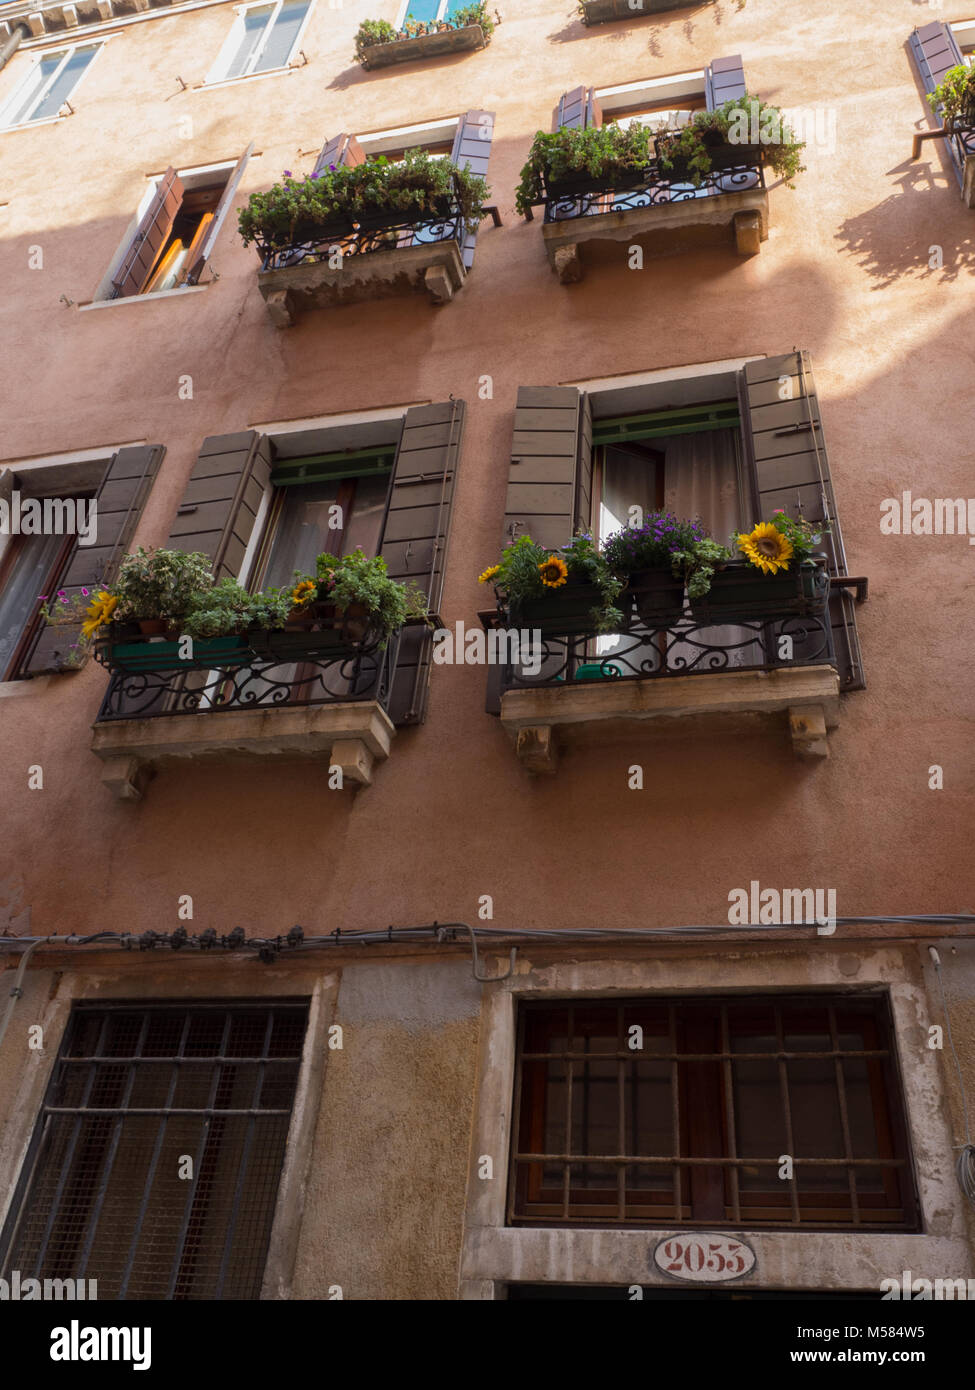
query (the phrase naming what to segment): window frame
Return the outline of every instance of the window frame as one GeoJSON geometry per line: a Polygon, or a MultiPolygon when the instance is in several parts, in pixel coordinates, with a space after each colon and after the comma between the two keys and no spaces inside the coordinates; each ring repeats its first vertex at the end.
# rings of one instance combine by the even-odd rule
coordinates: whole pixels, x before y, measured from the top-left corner
{"type": "MultiPolygon", "coordinates": [[[[398,20],[394,26],[398,32],[402,32],[408,17],[412,0],[403,0],[398,13],[398,20]]],[[[447,17],[447,13],[451,0],[439,0],[437,13],[431,20],[422,22],[435,24],[441,22],[447,17]]],[[[462,8],[462,4],[457,7],[462,8]]]]}
{"type": "Polygon", "coordinates": [[[272,68],[255,70],[269,40],[286,0],[250,0],[250,2],[236,6],[236,17],[214,63],[204,79],[204,86],[213,86],[225,82],[236,82],[290,70],[314,8],[315,0],[310,0],[285,62],[272,68]],[[264,8],[272,6],[272,12],[265,24],[261,38],[246,66],[248,70],[231,75],[230,70],[235,56],[242,45],[246,32],[246,15],[252,10],[264,8]]]}
{"type": "MultiPolygon", "coordinates": [[[[513,1098],[505,1225],[512,1228],[615,1229],[751,1229],[805,1234],[838,1231],[860,1234],[919,1232],[922,1228],[905,1087],[898,1063],[895,1025],[889,997],[875,994],[742,993],[711,995],[704,992],[692,995],[626,995],[612,1000],[582,996],[519,998],[517,1007],[513,1098]],[[550,1074],[547,1066],[533,1097],[525,1088],[526,1034],[531,1016],[599,1010],[617,1010],[617,1029],[623,1029],[624,1010],[667,1010],[671,1058],[670,1101],[678,1128],[677,1153],[670,1158],[713,1159],[711,1166],[669,1163],[670,1177],[662,1188],[625,1188],[627,1165],[618,1165],[624,1179],[613,1188],[571,1188],[572,1164],[564,1164],[560,1194],[544,1187],[544,1175],[539,1165],[536,1181],[519,1154],[537,1152],[530,1143],[544,1125],[550,1074]],[[720,1167],[723,1175],[738,1174],[748,1160],[735,1157],[736,1141],[727,1134],[726,1115],[735,1111],[734,1049],[725,1009],[773,1012],[779,1049],[783,1050],[783,1009],[829,1011],[833,1050],[843,1054],[870,1053],[867,1103],[876,1121],[878,1158],[854,1160],[854,1168],[877,1167],[884,1177],[880,1200],[863,1202],[861,1192],[845,1198],[827,1191],[803,1194],[800,1204],[796,1183],[742,1194],[728,1175],[713,1184],[714,1169],[720,1167]],[[690,1080],[687,1062],[680,1059],[688,1029],[699,1028],[703,1008],[722,1010],[721,1069],[710,1105],[698,1093],[704,1082],[690,1080]],[[851,1050],[841,1047],[837,1017],[846,1005],[871,1006],[863,1012],[864,1048],[851,1050]],[[863,1209],[901,1210],[902,1220],[863,1220],[863,1209]],[[627,1208],[639,1201],[661,1210],[629,1217],[627,1208]],[[720,1129],[719,1153],[694,1152],[714,1141],[720,1129]],[[777,1218],[775,1210],[791,1205],[792,1220],[777,1218]],[[563,1208],[559,1215],[545,1214],[557,1201],[563,1208]],[[822,1221],[810,1215],[818,1206],[825,1213],[822,1221]],[[521,1140],[528,1121],[530,1148],[521,1140]],[[687,1096],[698,1097],[696,1111],[687,1096]]],[[[655,1051],[626,1054],[596,1051],[585,1054],[594,1061],[618,1059],[621,1067],[659,1058],[655,1051]]],[[[580,1163],[605,1166],[608,1155],[579,1154],[580,1163]]],[[[566,1071],[566,1103],[571,1122],[573,1101],[566,1071]]],[[[845,1149],[851,1133],[850,1120],[842,1118],[845,1149]]],[[[762,1166],[776,1170],[779,1161],[772,1155],[762,1166]]],[[[791,1082],[785,1079],[785,1100],[791,1106],[791,1082]]],[[[567,1038],[564,1052],[572,1052],[572,1037],[567,1038]]],[[[842,1095],[838,1080],[830,1094],[842,1095]]]]}
{"type": "Polygon", "coordinates": [[[63,119],[60,108],[77,92],[94,65],[107,39],[93,39],[71,44],[65,48],[57,47],[39,50],[32,54],[31,63],[4,102],[0,106],[0,131],[22,129],[63,119]],[[35,70],[44,59],[58,53],[62,55],[58,65],[36,94],[31,110],[35,110],[46,98],[65,66],[76,51],[88,48],[95,50],[93,56],[80,74],[54,115],[35,119],[29,116],[12,123],[8,117],[18,106],[35,70]]]}

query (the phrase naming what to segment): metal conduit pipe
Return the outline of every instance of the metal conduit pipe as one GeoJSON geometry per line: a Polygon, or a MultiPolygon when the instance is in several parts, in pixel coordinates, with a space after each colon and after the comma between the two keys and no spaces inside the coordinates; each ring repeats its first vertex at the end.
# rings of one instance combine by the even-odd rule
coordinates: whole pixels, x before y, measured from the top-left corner
{"type": "Polygon", "coordinates": [[[8,38],[0,51],[0,70],[4,67],[10,58],[16,51],[24,39],[31,37],[30,27],[23,23],[17,23],[13,28],[8,38]]]}

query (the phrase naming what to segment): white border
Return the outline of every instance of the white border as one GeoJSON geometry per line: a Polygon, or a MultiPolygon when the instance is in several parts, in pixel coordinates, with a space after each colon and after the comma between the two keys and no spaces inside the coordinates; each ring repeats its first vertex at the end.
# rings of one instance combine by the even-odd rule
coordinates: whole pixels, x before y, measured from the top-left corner
{"type": "Polygon", "coordinates": [[[236,15],[229,32],[215,60],[204,79],[203,85],[208,87],[291,70],[293,60],[300,47],[315,5],[315,0],[310,0],[285,63],[275,68],[236,74],[231,78],[226,75],[231,62],[241,45],[244,35],[244,17],[250,10],[272,6],[273,12],[265,26],[260,44],[250,61],[256,64],[264,52],[285,0],[250,0],[250,3],[234,5],[236,15]]]}

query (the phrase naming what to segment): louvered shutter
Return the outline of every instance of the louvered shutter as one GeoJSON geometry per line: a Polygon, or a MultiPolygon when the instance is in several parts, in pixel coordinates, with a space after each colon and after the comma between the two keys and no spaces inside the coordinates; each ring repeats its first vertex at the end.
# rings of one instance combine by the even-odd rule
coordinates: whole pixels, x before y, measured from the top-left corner
{"type": "Polygon", "coordinates": [[[313,170],[314,175],[321,173],[331,166],[337,168],[343,165],[353,167],[364,162],[366,157],[355,136],[343,133],[326,141],[320,152],[313,170]]]}
{"type": "MultiPolygon", "coordinates": [[[[439,610],[443,590],[445,555],[465,414],[465,402],[458,400],[407,409],[394,466],[389,503],[379,552],[386,561],[390,577],[402,582],[413,580],[427,596],[431,613],[439,610]]],[[[400,638],[396,669],[387,711],[394,724],[419,723],[424,718],[433,636],[427,627],[415,626],[404,629],[400,638]]]]}
{"type": "MultiPolygon", "coordinates": [[[[472,110],[460,115],[450,158],[461,169],[467,168],[472,175],[486,178],[494,129],[495,113],[479,110],[472,110]]],[[[476,239],[476,233],[465,232],[461,241],[462,258],[466,268],[470,269],[473,262],[476,239]]]]}
{"type": "Polygon", "coordinates": [[[505,509],[503,545],[526,533],[541,545],[550,549],[566,544],[578,528],[589,530],[592,480],[592,430],[589,400],[574,387],[519,387],[515,413],[513,442],[505,509]]]}
{"type": "MultiPolygon", "coordinates": [[[[834,497],[818,402],[807,352],[797,352],[750,363],[738,374],[743,435],[753,469],[755,520],[769,520],[777,507],[795,516],[799,509],[808,521],[831,520],[831,531],[823,535],[822,549],[829,557],[829,572],[835,576],[847,575],[846,559],[834,497]]],[[[863,676],[852,595],[847,590],[833,589],[830,596],[830,616],[841,690],[863,689],[863,676]]]]}
{"type": "Polygon", "coordinates": [[[705,70],[705,92],[707,110],[716,110],[726,101],[743,98],[747,93],[742,59],[739,54],[727,57],[715,59],[705,70]]]}
{"type": "Polygon", "coordinates": [[[193,284],[197,283],[212,253],[223,224],[230,210],[245,169],[254,147],[254,141],[251,142],[233,170],[218,204],[212,221],[186,274],[186,283],[193,284]]]}
{"type": "Polygon", "coordinates": [[[600,126],[602,121],[602,111],[593,87],[579,86],[561,95],[554,112],[552,129],[557,130],[565,128],[591,128],[600,126]]]}
{"type": "MultiPolygon", "coordinates": [[[[96,589],[112,581],[129,546],[165,450],[163,445],[123,447],[112,457],[95,495],[97,524],[95,546],[82,546],[75,542],[67,559],[65,570],[59,586],[72,598],[83,588],[96,589]]],[[[81,627],[77,626],[42,627],[32,648],[21,667],[21,675],[32,676],[61,670],[71,648],[78,642],[81,627]]]]}
{"type": "Polygon", "coordinates": [[[272,461],[272,447],[269,439],[254,430],[205,439],[180,504],[166,547],[188,553],[199,551],[211,557],[215,578],[237,577],[253,530],[262,497],[269,484],[272,461]]]}
{"type": "MultiPolygon", "coordinates": [[[[910,37],[910,51],[927,94],[932,94],[940,84],[949,70],[964,63],[963,55],[948,25],[940,21],[934,21],[913,31],[910,37]]],[[[954,167],[960,183],[964,184],[964,167],[953,141],[945,140],[944,145],[954,167]]]]}
{"type": "Polygon", "coordinates": [[[183,184],[171,165],[163,176],[129,248],[112,280],[113,298],[126,297],[140,293],[148,279],[159,253],[170,234],[184,194],[183,184]]]}

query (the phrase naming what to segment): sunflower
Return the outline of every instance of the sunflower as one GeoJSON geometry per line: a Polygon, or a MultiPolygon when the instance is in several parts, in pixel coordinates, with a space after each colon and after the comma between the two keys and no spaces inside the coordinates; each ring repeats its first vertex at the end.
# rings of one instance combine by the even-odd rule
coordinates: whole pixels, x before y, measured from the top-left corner
{"type": "Polygon", "coordinates": [[[760,523],[748,534],[738,534],[738,545],[750,562],[767,574],[774,574],[781,570],[786,570],[794,554],[793,544],[773,523],[760,523]]]}
{"type": "Polygon", "coordinates": [[[538,568],[544,587],[556,588],[566,584],[568,576],[567,566],[560,556],[553,554],[539,564],[538,568]]]}
{"type": "Polygon", "coordinates": [[[86,610],[87,616],[81,627],[82,636],[87,639],[93,636],[99,628],[109,622],[119,600],[103,590],[98,593],[86,610]]]}
{"type": "Polygon", "coordinates": [[[315,581],[307,579],[299,582],[291,592],[292,603],[296,607],[301,607],[311,602],[317,594],[318,585],[315,581]]]}
{"type": "Polygon", "coordinates": [[[485,570],[478,578],[478,583],[487,583],[500,571],[501,565],[493,565],[485,570]]]}

